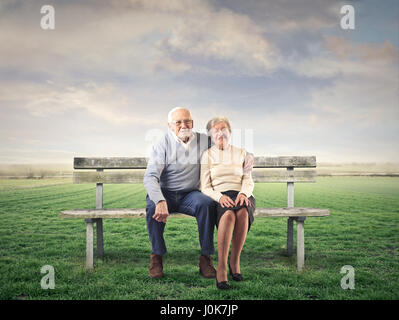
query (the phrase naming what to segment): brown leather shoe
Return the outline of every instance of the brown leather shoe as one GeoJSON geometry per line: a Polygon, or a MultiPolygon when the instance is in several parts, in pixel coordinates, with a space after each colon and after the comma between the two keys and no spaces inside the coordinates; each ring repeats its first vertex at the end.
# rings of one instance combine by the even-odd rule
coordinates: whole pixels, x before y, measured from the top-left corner
{"type": "Polygon", "coordinates": [[[163,256],[159,255],[151,254],[150,259],[150,263],[149,274],[151,278],[160,278],[164,276],[163,272],[162,257],[163,256]]]}
{"type": "Polygon", "coordinates": [[[216,271],[213,265],[211,257],[212,256],[208,256],[202,255],[200,257],[199,270],[202,276],[206,278],[216,278],[216,271]]]}

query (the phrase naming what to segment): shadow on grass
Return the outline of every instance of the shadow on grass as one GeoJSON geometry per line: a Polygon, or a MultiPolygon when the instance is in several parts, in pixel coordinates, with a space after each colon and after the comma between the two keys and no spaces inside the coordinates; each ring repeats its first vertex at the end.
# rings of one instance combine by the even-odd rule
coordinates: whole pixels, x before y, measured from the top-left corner
{"type": "MultiPolygon", "coordinates": [[[[296,270],[296,255],[288,256],[286,250],[282,249],[276,249],[278,250],[259,252],[255,254],[252,252],[242,252],[241,259],[241,268],[251,269],[258,269],[264,267],[275,269],[275,268],[292,269],[296,270]]],[[[149,266],[151,252],[144,249],[125,249],[127,248],[120,249],[114,248],[105,251],[102,261],[104,265],[126,264],[131,266],[148,268],[149,266]]],[[[180,268],[182,267],[191,268],[192,265],[198,271],[200,254],[200,250],[196,248],[195,249],[187,248],[188,249],[169,250],[163,257],[163,262],[164,268],[180,268]]],[[[213,263],[216,269],[218,261],[216,251],[212,258],[213,263]]],[[[102,259],[95,254],[95,262],[102,259]]]]}

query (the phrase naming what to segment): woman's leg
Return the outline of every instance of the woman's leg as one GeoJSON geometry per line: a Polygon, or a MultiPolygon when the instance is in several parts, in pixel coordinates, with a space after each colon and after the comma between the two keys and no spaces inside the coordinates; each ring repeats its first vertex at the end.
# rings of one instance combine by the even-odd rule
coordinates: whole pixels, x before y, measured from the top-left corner
{"type": "Polygon", "coordinates": [[[232,242],[230,260],[230,264],[233,273],[241,273],[240,268],[240,255],[247,235],[248,229],[248,212],[246,208],[240,208],[236,213],[236,217],[232,242]]]}
{"type": "Polygon", "coordinates": [[[235,225],[236,217],[233,211],[227,210],[222,216],[219,222],[217,237],[218,257],[217,280],[219,282],[223,281],[227,281],[227,262],[230,244],[232,236],[234,225],[235,225]]]}

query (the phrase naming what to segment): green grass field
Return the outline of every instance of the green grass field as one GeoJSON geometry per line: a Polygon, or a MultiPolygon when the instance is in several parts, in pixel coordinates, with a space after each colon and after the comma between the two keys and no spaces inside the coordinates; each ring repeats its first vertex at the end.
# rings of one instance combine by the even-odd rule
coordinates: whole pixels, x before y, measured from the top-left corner
{"type": "MultiPolygon", "coordinates": [[[[59,219],[59,211],[74,208],[93,208],[95,204],[95,185],[72,185],[69,179],[0,179],[0,299],[246,299],[399,299],[399,178],[379,177],[319,177],[317,183],[295,185],[295,206],[329,208],[332,216],[308,218],[305,222],[305,268],[303,272],[296,271],[296,256],[289,257],[285,256],[286,234],[286,218],[256,218],[247,238],[241,257],[241,269],[246,281],[239,283],[229,280],[233,290],[221,291],[216,288],[214,279],[203,279],[198,272],[199,247],[198,234],[195,219],[189,217],[168,219],[165,231],[168,252],[164,257],[165,278],[157,280],[150,279],[148,275],[149,256],[151,251],[144,218],[104,220],[104,260],[95,260],[94,271],[85,272],[85,224],[83,219],[59,219]],[[343,275],[340,271],[343,265],[352,265],[355,270],[355,290],[343,290],[340,285],[343,275]],[[43,265],[52,265],[55,270],[55,289],[42,290],[40,283],[43,276],[40,272],[43,265]]],[[[104,185],[104,207],[144,207],[145,192],[142,185],[104,185]]],[[[281,207],[286,205],[286,184],[256,184],[254,193],[259,207],[281,207]]],[[[213,263],[217,264],[217,254],[213,263]]]]}

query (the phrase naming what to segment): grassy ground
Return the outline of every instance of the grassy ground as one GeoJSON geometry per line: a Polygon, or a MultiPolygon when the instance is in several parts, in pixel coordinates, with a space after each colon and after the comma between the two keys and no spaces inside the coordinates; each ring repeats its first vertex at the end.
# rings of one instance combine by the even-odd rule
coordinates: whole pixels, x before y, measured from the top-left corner
{"type": "MultiPolygon", "coordinates": [[[[194,218],[169,218],[165,231],[168,252],[164,258],[165,278],[153,281],[148,275],[149,256],[151,251],[144,218],[104,220],[104,235],[105,257],[103,261],[96,260],[94,271],[85,272],[85,223],[81,219],[59,219],[59,210],[75,208],[93,208],[95,204],[95,185],[72,185],[69,179],[16,180],[0,179],[0,299],[225,299],[399,299],[399,293],[399,178],[377,177],[319,177],[317,184],[295,184],[295,206],[330,208],[331,217],[308,218],[305,223],[305,270],[301,273],[296,270],[296,256],[289,257],[285,256],[286,234],[286,220],[279,218],[257,218],[248,235],[241,259],[241,269],[246,281],[240,283],[230,282],[232,289],[226,292],[218,290],[213,279],[204,279],[198,274],[199,243],[196,223],[194,218]],[[55,270],[55,290],[43,290],[39,284],[43,275],[40,271],[43,265],[52,265],[55,270]],[[355,290],[343,290],[340,285],[342,275],[340,271],[343,265],[352,265],[355,270],[355,290]]],[[[104,185],[104,207],[144,207],[145,191],[141,185],[104,185]]],[[[286,186],[282,184],[257,184],[254,191],[258,206],[279,207],[286,205],[286,186]]],[[[218,261],[214,255],[215,266],[218,261]]]]}

